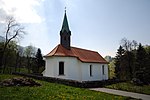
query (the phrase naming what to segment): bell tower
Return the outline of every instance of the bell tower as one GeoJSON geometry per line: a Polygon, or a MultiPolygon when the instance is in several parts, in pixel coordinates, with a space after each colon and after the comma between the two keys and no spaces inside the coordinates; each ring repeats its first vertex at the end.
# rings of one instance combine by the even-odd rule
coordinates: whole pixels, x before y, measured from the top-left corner
{"type": "Polygon", "coordinates": [[[63,21],[62,28],[60,32],[60,44],[67,49],[70,49],[70,44],[71,40],[70,36],[71,38],[71,31],[69,30],[68,19],[67,21],[66,9],[65,12],[63,21]]]}

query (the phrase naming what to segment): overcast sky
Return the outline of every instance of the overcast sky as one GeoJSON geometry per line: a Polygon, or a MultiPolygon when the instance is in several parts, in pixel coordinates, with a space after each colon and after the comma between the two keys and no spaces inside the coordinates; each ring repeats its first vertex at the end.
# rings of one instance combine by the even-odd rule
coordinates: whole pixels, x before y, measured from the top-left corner
{"type": "Polygon", "coordinates": [[[120,44],[120,40],[125,37],[130,40],[135,40],[143,44],[143,45],[150,44],[150,0],[0,0],[0,23],[2,23],[5,16],[12,15],[16,18],[18,22],[22,23],[25,27],[28,34],[24,36],[24,37],[19,43],[20,45],[25,46],[32,44],[34,46],[41,48],[42,52],[44,55],[50,52],[54,47],[60,43],[60,39],[59,35],[62,25],[64,14],[64,8],[67,7],[67,15],[70,29],[72,34],[71,37],[71,46],[97,51],[104,57],[107,55],[115,56],[117,50],[120,44]]]}

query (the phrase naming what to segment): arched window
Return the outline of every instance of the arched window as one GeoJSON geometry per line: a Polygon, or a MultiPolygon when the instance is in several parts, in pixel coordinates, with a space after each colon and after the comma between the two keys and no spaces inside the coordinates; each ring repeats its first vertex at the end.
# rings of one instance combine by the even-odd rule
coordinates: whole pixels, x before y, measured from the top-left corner
{"type": "Polygon", "coordinates": [[[105,74],[105,68],[103,64],[102,66],[102,72],[104,76],[105,74]]]}
{"type": "Polygon", "coordinates": [[[90,65],[90,76],[92,76],[92,65],[90,65]]]}
{"type": "Polygon", "coordinates": [[[64,75],[64,62],[59,62],[59,75],[64,75]]]}

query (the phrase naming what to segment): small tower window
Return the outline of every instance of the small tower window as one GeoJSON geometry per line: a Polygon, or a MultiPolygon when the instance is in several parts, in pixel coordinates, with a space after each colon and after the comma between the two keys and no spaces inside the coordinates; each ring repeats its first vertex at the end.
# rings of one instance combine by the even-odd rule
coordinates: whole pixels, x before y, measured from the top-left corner
{"type": "Polygon", "coordinates": [[[90,76],[92,76],[92,65],[90,65],[90,76]]]}
{"type": "Polygon", "coordinates": [[[70,41],[70,37],[68,37],[69,42],[70,41]]]}
{"type": "Polygon", "coordinates": [[[104,76],[105,74],[105,68],[103,64],[102,66],[102,72],[104,76]]]}
{"type": "Polygon", "coordinates": [[[59,75],[64,75],[64,62],[59,62],[59,75]]]}
{"type": "Polygon", "coordinates": [[[64,39],[66,42],[67,39],[65,35],[64,39]]]}

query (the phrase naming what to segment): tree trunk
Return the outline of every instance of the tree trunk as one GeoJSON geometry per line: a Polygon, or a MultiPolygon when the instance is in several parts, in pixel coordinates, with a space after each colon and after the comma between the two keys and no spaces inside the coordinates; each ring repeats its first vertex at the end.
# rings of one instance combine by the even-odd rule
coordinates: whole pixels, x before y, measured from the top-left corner
{"type": "Polygon", "coordinates": [[[30,73],[30,57],[27,56],[27,63],[28,73],[30,73]]]}
{"type": "Polygon", "coordinates": [[[19,57],[19,53],[17,53],[16,58],[15,70],[15,73],[18,66],[19,57]]]}

